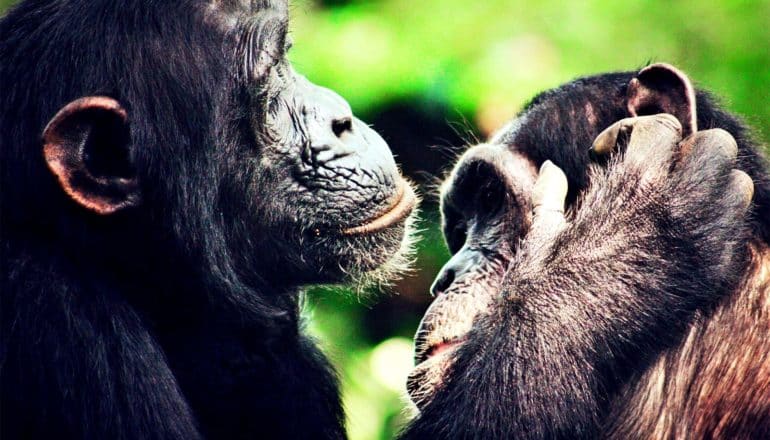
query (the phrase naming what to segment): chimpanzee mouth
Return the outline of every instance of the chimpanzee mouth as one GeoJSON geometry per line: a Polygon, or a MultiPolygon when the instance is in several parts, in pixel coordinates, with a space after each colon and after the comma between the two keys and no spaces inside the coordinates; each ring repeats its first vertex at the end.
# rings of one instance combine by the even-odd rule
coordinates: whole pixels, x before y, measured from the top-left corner
{"type": "Polygon", "coordinates": [[[406,386],[408,395],[418,409],[427,404],[444,384],[444,375],[451,366],[453,359],[450,355],[458,349],[466,339],[464,336],[447,340],[424,348],[418,343],[416,347],[415,360],[416,365],[408,376],[406,386]]]}
{"type": "Polygon", "coordinates": [[[406,219],[414,210],[417,203],[417,197],[410,184],[403,179],[401,179],[399,188],[393,202],[387,209],[361,225],[344,229],[341,231],[342,235],[363,235],[378,232],[385,229],[406,219]]]}
{"type": "Polygon", "coordinates": [[[451,351],[466,341],[466,337],[455,337],[430,346],[426,348],[417,348],[415,354],[415,364],[418,365],[433,357],[442,355],[451,351]]]}

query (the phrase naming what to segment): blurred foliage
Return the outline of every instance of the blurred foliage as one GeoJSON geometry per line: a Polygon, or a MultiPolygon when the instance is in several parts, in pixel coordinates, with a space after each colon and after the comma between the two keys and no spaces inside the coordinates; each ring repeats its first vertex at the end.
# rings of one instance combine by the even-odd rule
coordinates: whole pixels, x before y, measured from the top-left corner
{"type": "Polygon", "coordinates": [[[341,91],[358,112],[375,107],[383,101],[419,95],[448,101],[452,107],[472,116],[486,132],[500,125],[535,93],[581,75],[614,70],[636,69],[651,60],[675,63],[699,83],[728,99],[729,108],[766,124],[770,114],[770,1],[711,1],[707,2],[658,0],[618,2],[603,0],[573,2],[506,0],[421,0],[367,0],[335,2],[339,7],[323,7],[323,2],[293,1],[294,59],[299,69],[315,81],[341,91]]]}
{"type": "MultiPolygon", "coordinates": [[[[427,293],[432,278],[448,256],[438,229],[432,186],[465,142],[489,133],[514,115],[534,94],[580,76],[607,71],[636,69],[651,61],[667,61],[685,70],[696,83],[722,97],[727,108],[742,115],[766,141],[770,139],[770,1],[713,0],[709,1],[635,0],[623,2],[588,0],[579,2],[504,0],[293,0],[291,33],[295,44],[290,55],[297,69],[313,81],[335,90],[348,99],[356,112],[374,125],[390,143],[406,173],[421,185],[427,200],[424,208],[423,235],[416,270],[385,294],[360,297],[340,289],[316,288],[309,291],[308,325],[340,371],[350,435],[353,440],[390,439],[408,416],[408,403],[404,396],[405,377],[412,366],[411,337],[430,298],[427,293]]],[[[0,0],[0,12],[14,1],[0,0]]]]}

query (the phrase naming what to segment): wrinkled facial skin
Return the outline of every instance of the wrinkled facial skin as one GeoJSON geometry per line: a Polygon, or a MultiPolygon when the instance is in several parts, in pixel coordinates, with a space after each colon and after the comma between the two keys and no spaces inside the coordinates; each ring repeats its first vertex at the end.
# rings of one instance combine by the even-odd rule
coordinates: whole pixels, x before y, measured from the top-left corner
{"type": "Polygon", "coordinates": [[[380,136],[352,114],[350,107],[345,100],[331,90],[314,85],[297,73],[286,62],[275,68],[283,79],[283,86],[278,96],[270,97],[265,125],[267,136],[272,140],[262,153],[259,171],[267,173],[279,163],[288,177],[279,183],[279,191],[308,216],[313,218],[312,226],[321,229],[323,233],[337,233],[363,224],[388,205],[402,188],[403,182],[388,146],[380,136]],[[324,200],[323,205],[319,206],[319,200],[324,200]]]}
{"type": "Polygon", "coordinates": [[[227,21],[230,49],[224,52],[236,54],[232,65],[237,66],[241,99],[247,100],[250,113],[247,117],[248,134],[240,133],[245,145],[237,152],[239,172],[230,173],[221,199],[231,205],[246,190],[247,210],[223,205],[223,211],[235,213],[250,212],[250,218],[229,218],[230,230],[243,232],[229,238],[236,249],[250,243],[261,251],[254,258],[252,269],[275,282],[286,276],[292,282],[309,283],[341,281],[347,276],[370,271],[394,259],[406,245],[407,228],[416,200],[413,190],[401,176],[388,146],[378,134],[354,116],[347,102],[333,91],[313,84],[295,71],[285,57],[288,47],[285,10],[273,8],[259,11],[255,14],[242,13],[227,21]],[[274,271],[276,267],[290,269],[286,271],[274,271]]]}

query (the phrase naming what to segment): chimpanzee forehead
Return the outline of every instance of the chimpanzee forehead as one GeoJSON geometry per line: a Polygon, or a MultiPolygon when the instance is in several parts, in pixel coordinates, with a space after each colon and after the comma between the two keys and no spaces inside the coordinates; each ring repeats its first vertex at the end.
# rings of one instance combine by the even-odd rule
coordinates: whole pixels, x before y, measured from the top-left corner
{"type": "Polygon", "coordinates": [[[569,179],[571,191],[577,191],[585,185],[589,159],[588,149],[599,132],[614,122],[628,116],[626,105],[627,84],[635,74],[631,72],[621,72],[581,78],[544,92],[538,95],[524,107],[517,117],[492,136],[489,143],[506,145],[511,151],[521,153],[537,167],[546,160],[550,160],[563,169],[569,179]]]}
{"type": "Polygon", "coordinates": [[[243,31],[246,23],[255,20],[259,20],[262,13],[267,13],[273,17],[280,17],[284,24],[284,34],[288,29],[288,0],[206,0],[207,6],[207,17],[215,23],[219,23],[224,30],[228,32],[235,28],[239,28],[243,31]]]}
{"type": "Polygon", "coordinates": [[[288,0],[211,0],[210,5],[215,9],[224,12],[256,12],[261,10],[270,9],[288,13],[288,0]]]}

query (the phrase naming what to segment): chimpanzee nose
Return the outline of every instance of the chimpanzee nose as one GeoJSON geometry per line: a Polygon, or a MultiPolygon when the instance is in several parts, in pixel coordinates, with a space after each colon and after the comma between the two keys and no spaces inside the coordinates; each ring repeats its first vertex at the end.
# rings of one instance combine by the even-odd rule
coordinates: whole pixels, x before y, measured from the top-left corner
{"type": "Polygon", "coordinates": [[[455,278],[455,271],[451,268],[443,268],[431,286],[430,291],[433,296],[437,296],[441,294],[447,290],[451,285],[455,278]]]}
{"type": "Polygon", "coordinates": [[[341,138],[344,134],[352,132],[353,128],[353,124],[352,117],[348,116],[332,119],[331,125],[332,131],[337,138],[341,138]]]}
{"type": "Polygon", "coordinates": [[[352,110],[346,101],[336,93],[323,87],[313,85],[315,92],[314,100],[318,107],[330,123],[330,127],[332,132],[337,138],[341,138],[344,134],[352,132],[354,128],[354,124],[352,110]]]}
{"type": "Polygon", "coordinates": [[[453,283],[460,281],[464,279],[482,264],[482,260],[485,258],[482,250],[465,245],[445,264],[431,287],[430,291],[434,296],[439,295],[448,291],[453,283]]]}

